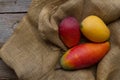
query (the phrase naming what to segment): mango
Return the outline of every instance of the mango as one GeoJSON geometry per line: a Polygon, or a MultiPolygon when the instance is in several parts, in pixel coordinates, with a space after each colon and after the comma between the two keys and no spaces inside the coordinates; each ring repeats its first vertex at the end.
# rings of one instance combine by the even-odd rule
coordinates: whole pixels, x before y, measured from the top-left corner
{"type": "Polygon", "coordinates": [[[101,60],[109,50],[110,46],[110,43],[109,42],[105,42],[103,43],[87,43],[79,44],[79,45],[74,47],[70,49],[66,52],[65,53],[60,60],[60,63],[63,69],[69,70],[73,70],[85,68],[89,67],[95,64],[101,60]]]}
{"type": "Polygon", "coordinates": [[[80,35],[81,37],[80,33],[80,29],[79,22],[73,17],[67,17],[65,18],[60,22],[58,30],[60,38],[67,47],[70,48],[79,44],[80,40],[80,35]]]}
{"type": "Polygon", "coordinates": [[[110,35],[110,31],[106,25],[99,17],[92,15],[87,17],[81,22],[81,31],[85,37],[89,39],[90,41],[97,42],[103,42],[109,39],[110,35]]]}

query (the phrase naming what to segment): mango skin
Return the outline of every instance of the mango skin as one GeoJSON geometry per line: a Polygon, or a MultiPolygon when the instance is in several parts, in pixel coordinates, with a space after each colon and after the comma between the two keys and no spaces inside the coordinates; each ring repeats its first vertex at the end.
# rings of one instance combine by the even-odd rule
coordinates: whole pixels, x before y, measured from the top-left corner
{"type": "Polygon", "coordinates": [[[106,25],[99,17],[92,15],[87,17],[81,22],[81,31],[85,37],[94,42],[103,42],[109,39],[110,35],[110,31],[106,25]]]}
{"type": "Polygon", "coordinates": [[[101,60],[109,50],[110,46],[110,43],[109,42],[106,42],[102,43],[84,43],[74,47],[68,50],[62,57],[60,61],[60,63],[63,69],[68,70],[73,70],[85,68],[89,67],[95,64],[101,60]]]}
{"type": "Polygon", "coordinates": [[[73,17],[67,17],[63,19],[59,25],[59,34],[60,38],[65,45],[69,48],[70,48],[79,44],[81,35],[80,34],[80,29],[79,22],[73,17]]]}

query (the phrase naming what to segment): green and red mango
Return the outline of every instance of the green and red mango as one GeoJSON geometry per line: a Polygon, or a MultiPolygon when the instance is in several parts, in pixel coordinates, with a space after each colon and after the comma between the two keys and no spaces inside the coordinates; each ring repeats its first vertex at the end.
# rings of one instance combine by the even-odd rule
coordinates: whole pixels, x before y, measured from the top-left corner
{"type": "Polygon", "coordinates": [[[73,70],[77,69],[86,68],[91,66],[95,64],[101,60],[105,55],[108,51],[110,47],[110,43],[109,42],[105,42],[103,43],[84,43],[74,47],[68,50],[62,57],[60,62],[62,67],[63,67],[63,69],[69,70],[73,70]]]}

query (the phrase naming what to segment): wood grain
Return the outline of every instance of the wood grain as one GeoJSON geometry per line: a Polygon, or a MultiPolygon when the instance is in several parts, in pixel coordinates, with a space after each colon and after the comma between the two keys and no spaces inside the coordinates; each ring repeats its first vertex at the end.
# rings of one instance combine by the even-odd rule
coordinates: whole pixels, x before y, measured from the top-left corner
{"type": "Polygon", "coordinates": [[[0,13],[11,12],[26,12],[31,2],[31,0],[0,0],[0,13]]]}
{"type": "Polygon", "coordinates": [[[10,68],[0,59],[0,80],[18,80],[17,76],[14,71],[10,68]]]}
{"type": "MultiPolygon", "coordinates": [[[[25,14],[26,14],[28,8],[31,2],[31,0],[0,0],[0,49],[6,41],[7,41],[14,31],[15,27],[17,27],[17,25],[25,14]]],[[[12,69],[10,69],[0,58],[0,80],[18,80],[18,79],[16,75],[12,69]]]]}
{"type": "Polygon", "coordinates": [[[14,29],[22,18],[25,14],[0,14],[0,41],[1,45],[0,43],[1,46],[8,40],[12,33],[13,33],[14,29]]]}
{"type": "Polygon", "coordinates": [[[16,25],[17,27],[17,25],[22,18],[25,14],[26,13],[31,2],[31,0],[0,0],[0,47],[2,47],[2,46],[9,38],[13,32],[15,27],[16,25]]]}

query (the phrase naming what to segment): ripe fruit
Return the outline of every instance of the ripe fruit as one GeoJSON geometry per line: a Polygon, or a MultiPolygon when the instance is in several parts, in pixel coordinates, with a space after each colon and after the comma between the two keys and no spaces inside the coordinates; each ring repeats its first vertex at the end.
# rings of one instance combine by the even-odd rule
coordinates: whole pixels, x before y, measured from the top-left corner
{"type": "Polygon", "coordinates": [[[59,26],[59,34],[61,39],[65,45],[69,48],[70,48],[78,44],[80,40],[80,29],[79,22],[73,17],[66,17],[68,18],[63,19],[59,26]]]}
{"type": "Polygon", "coordinates": [[[105,42],[103,43],[87,43],[81,44],[70,49],[63,55],[60,62],[62,67],[64,68],[62,69],[70,70],[79,69],[89,67],[93,65],[102,59],[104,56],[108,51],[110,47],[110,43],[109,42],[105,42]]]}
{"type": "Polygon", "coordinates": [[[105,24],[99,17],[95,16],[91,15],[93,16],[89,16],[82,21],[81,26],[81,31],[85,37],[94,42],[103,42],[109,39],[110,35],[110,31],[109,30],[105,24]]]}

